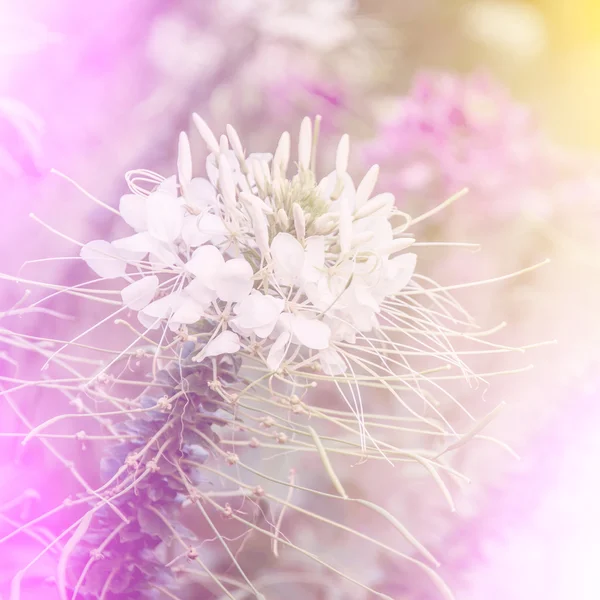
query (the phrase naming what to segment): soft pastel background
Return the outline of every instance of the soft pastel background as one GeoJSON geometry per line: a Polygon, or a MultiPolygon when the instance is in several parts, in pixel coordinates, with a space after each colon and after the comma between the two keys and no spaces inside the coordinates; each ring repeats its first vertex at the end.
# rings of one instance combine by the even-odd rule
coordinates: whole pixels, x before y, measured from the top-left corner
{"type": "MultiPolygon", "coordinates": [[[[425,483],[407,472],[389,479],[375,469],[346,472],[343,476],[376,498],[382,495],[444,562],[442,572],[462,600],[599,599],[600,579],[595,562],[600,555],[599,460],[600,267],[598,230],[600,219],[600,4],[595,0],[365,0],[355,3],[349,0],[165,0],[82,2],[71,0],[0,1],[0,272],[27,278],[68,282],[81,280],[80,264],[70,260],[21,267],[26,260],[74,255],[71,244],[44,229],[29,213],[80,242],[119,233],[107,213],[49,170],[55,168],[113,207],[126,189],[123,173],[136,167],[171,173],[178,130],[189,129],[191,111],[200,113],[217,129],[234,122],[248,150],[270,150],[282,129],[295,130],[302,115],[319,113],[324,117],[322,157],[340,132],[349,132],[353,141],[353,169],[360,174],[374,161],[382,165],[381,186],[395,192],[399,206],[419,215],[466,185],[472,192],[420,230],[424,239],[482,243],[482,250],[424,253],[423,268],[444,284],[503,275],[551,257],[552,263],[522,277],[468,290],[459,297],[486,328],[508,321],[499,338],[517,345],[556,339],[558,344],[537,348],[525,357],[536,369],[521,374],[494,377],[489,392],[465,394],[463,401],[479,417],[501,399],[508,404],[488,431],[513,446],[522,461],[480,442],[461,450],[454,461],[474,481],[466,490],[457,490],[458,514],[450,514],[425,483]]],[[[73,489],[68,473],[38,449],[23,454],[16,439],[0,437],[0,508],[23,491],[36,489],[42,498],[25,502],[22,514],[53,505],[73,489]]],[[[395,598],[436,599],[428,587],[404,567],[328,538],[325,549],[395,598]]],[[[30,315],[25,326],[40,336],[68,338],[95,320],[77,304],[59,307],[76,318],[65,325],[30,315]]],[[[13,553],[0,549],[0,597],[14,574],[35,552],[24,539],[13,553]]],[[[54,394],[21,395],[19,403],[30,418],[53,413],[54,394]]],[[[479,362],[484,371],[510,369],[524,363],[492,354],[479,362]]],[[[3,281],[0,311],[11,309],[25,288],[3,281]]],[[[0,405],[0,432],[18,429],[13,411],[0,405]]],[[[13,349],[0,356],[2,374],[15,373],[10,361],[20,358],[13,349]]],[[[34,373],[39,365],[24,365],[20,371],[34,373]]],[[[316,532],[300,532],[311,545],[316,532]]]]}

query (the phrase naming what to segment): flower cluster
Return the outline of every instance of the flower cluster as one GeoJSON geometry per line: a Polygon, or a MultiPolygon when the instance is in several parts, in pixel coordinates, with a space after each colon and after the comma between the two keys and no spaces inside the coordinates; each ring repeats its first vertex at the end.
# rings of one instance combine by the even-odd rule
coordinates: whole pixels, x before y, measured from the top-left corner
{"type": "Polygon", "coordinates": [[[126,594],[131,598],[155,598],[158,584],[167,587],[177,586],[173,572],[160,561],[157,553],[160,546],[177,547],[193,559],[196,551],[189,543],[197,538],[180,522],[182,502],[189,501],[186,482],[200,487],[207,479],[199,470],[209,456],[207,440],[219,440],[212,426],[227,423],[232,418],[226,411],[218,410],[222,399],[213,388],[216,381],[223,388],[237,382],[239,361],[227,356],[218,359],[218,379],[214,380],[213,366],[207,361],[199,364],[190,360],[195,344],[187,341],[179,348],[179,357],[157,372],[155,380],[138,400],[142,413],[135,418],[120,423],[115,427],[123,437],[120,442],[107,446],[100,466],[104,482],[102,494],[108,503],[93,508],[91,514],[96,516],[77,547],[69,566],[69,586],[75,598],[119,598],[126,594]]]}
{"type": "Polygon", "coordinates": [[[495,214],[512,213],[523,204],[536,201],[535,191],[553,171],[553,163],[530,111],[515,102],[504,88],[489,78],[480,74],[462,77],[449,74],[421,73],[416,79],[407,95],[399,101],[397,115],[383,123],[376,138],[365,150],[366,161],[378,161],[384,170],[386,186],[406,196],[417,193],[422,203],[424,193],[437,199],[466,187],[485,201],[486,210],[495,214]]]}
{"type": "Polygon", "coordinates": [[[237,134],[230,125],[219,141],[201,118],[194,114],[194,123],[211,151],[206,162],[207,179],[193,176],[190,144],[185,132],[179,138],[178,175],[164,179],[152,174],[157,186],[149,194],[132,181],[132,193],[120,198],[120,215],[135,231],[134,235],[111,242],[96,240],[83,246],[81,256],[101,278],[119,278],[129,283],[121,291],[124,306],[137,312],[140,323],[149,330],[165,325],[172,331],[182,332],[188,326],[201,322],[210,324],[212,334],[195,359],[235,353],[242,349],[261,359],[271,371],[277,371],[288,361],[300,359],[306,364],[317,365],[327,374],[342,374],[349,367],[335,345],[355,342],[357,336],[374,330],[383,301],[400,293],[413,275],[417,255],[403,251],[415,241],[405,233],[406,221],[394,207],[394,195],[387,193],[372,196],[378,175],[378,166],[371,167],[357,187],[348,173],[349,139],[345,134],[338,144],[334,171],[318,181],[314,168],[318,127],[305,117],[299,133],[297,172],[288,178],[291,142],[289,133],[283,133],[274,154],[246,154],[237,134]]]}

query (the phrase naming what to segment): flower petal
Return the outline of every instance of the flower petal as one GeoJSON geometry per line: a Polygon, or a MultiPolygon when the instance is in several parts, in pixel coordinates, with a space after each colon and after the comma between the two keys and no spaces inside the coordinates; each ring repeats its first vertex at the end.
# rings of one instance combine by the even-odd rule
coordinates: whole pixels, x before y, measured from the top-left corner
{"type": "Polygon", "coordinates": [[[170,319],[170,323],[179,325],[184,324],[192,324],[198,322],[204,315],[204,308],[191,297],[184,295],[182,295],[183,300],[181,304],[174,312],[170,319]]]}
{"type": "Polygon", "coordinates": [[[270,246],[275,276],[278,282],[282,285],[292,285],[302,274],[304,263],[304,249],[298,240],[289,233],[277,233],[270,246]]]}
{"type": "Polygon", "coordinates": [[[277,371],[282,363],[288,348],[291,335],[285,331],[280,334],[271,347],[268,354],[266,362],[268,367],[271,371],[277,371]]]}
{"type": "Polygon", "coordinates": [[[146,200],[148,230],[153,237],[163,242],[172,243],[180,236],[183,225],[184,216],[184,212],[181,199],[159,190],[151,194],[146,200]]]}
{"type": "Polygon", "coordinates": [[[148,305],[153,299],[159,285],[159,280],[157,276],[153,275],[143,278],[125,287],[121,292],[121,294],[124,305],[133,310],[139,311],[148,305]]]}
{"type": "Polygon", "coordinates": [[[231,331],[224,331],[214,339],[208,343],[201,354],[204,357],[210,357],[225,354],[233,354],[239,351],[241,347],[239,336],[231,331]]]}
{"type": "Polygon", "coordinates": [[[95,240],[88,243],[81,248],[80,255],[87,265],[101,277],[107,279],[118,278],[125,275],[127,266],[127,262],[119,253],[117,248],[113,247],[109,242],[102,240],[95,240]]]}
{"type": "Polygon", "coordinates": [[[181,132],[179,138],[177,163],[179,182],[186,189],[192,178],[192,160],[191,149],[188,136],[185,132],[181,132]]]}
{"type": "Polygon", "coordinates": [[[186,214],[182,228],[182,238],[189,247],[198,247],[213,239],[220,241],[219,238],[225,235],[227,231],[221,219],[215,215],[208,213],[200,216],[186,214]]]}
{"type": "Polygon", "coordinates": [[[199,208],[203,208],[216,205],[217,193],[215,188],[211,182],[204,178],[198,177],[192,179],[187,187],[185,199],[187,203],[199,208]]]}
{"type": "Polygon", "coordinates": [[[208,288],[214,290],[215,289],[215,279],[218,273],[223,270],[225,263],[224,259],[221,253],[215,246],[209,245],[203,245],[196,249],[192,255],[192,257],[186,264],[186,270],[193,274],[208,288]]]}
{"type": "Polygon", "coordinates": [[[323,277],[323,273],[325,262],[325,238],[322,236],[312,236],[306,239],[304,261],[302,277],[305,281],[312,282],[316,282],[323,277]]]}
{"type": "Polygon", "coordinates": [[[405,253],[391,259],[387,262],[385,275],[388,283],[386,291],[386,295],[393,295],[399,293],[408,283],[412,277],[416,266],[417,255],[413,253],[405,253]]]}
{"type": "Polygon", "coordinates": [[[341,251],[344,254],[350,251],[352,239],[352,216],[349,205],[348,199],[345,196],[340,199],[340,207],[339,230],[339,240],[341,251]]]}
{"type": "Polygon", "coordinates": [[[324,373],[330,376],[336,376],[344,373],[347,369],[347,365],[340,354],[336,351],[331,349],[324,349],[319,354],[319,360],[324,373]]]}
{"type": "Polygon", "coordinates": [[[216,297],[216,293],[212,290],[204,285],[201,279],[195,278],[184,290],[198,305],[202,306],[204,311],[216,297]]]}
{"type": "Polygon", "coordinates": [[[301,344],[311,349],[320,350],[327,348],[329,345],[331,332],[328,326],[321,321],[297,316],[293,323],[293,331],[295,336],[301,344]]]}
{"type": "Polygon", "coordinates": [[[245,298],[250,292],[253,286],[253,271],[251,265],[243,258],[235,258],[226,262],[222,270],[216,273],[214,279],[216,292],[220,299],[227,302],[239,302],[245,298]]]}
{"type": "Polygon", "coordinates": [[[146,198],[135,194],[126,194],[121,197],[119,204],[119,211],[123,220],[135,230],[138,231],[147,231],[146,202],[146,198]]]}
{"type": "Polygon", "coordinates": [[[164,319],[168,317],[182,305],[183,301],[180,292],[173,292],[173,293],[158,299],[146,306],[141,312],[150,317],[157,319],[164,319]]]}
{"type": "Polygon", "coordinates": [[[297,343],[305,346],[311,349],[322,350],[328,347],[330,343],[331,331],[328,325],[318,320],[296,315],[294,315],[290,322],[291,328],[297,343]]]}
{"type": "Polygon", "coordinates": [[[268,337],[272,332],[283,309],[285,304],[283,299],[265,295],[257,291],[254,291],[235,306],[234,310],[237,316],[231,320],[231,324],[238,330],[245,335],[253,333],[262,338],[268,337]]]}

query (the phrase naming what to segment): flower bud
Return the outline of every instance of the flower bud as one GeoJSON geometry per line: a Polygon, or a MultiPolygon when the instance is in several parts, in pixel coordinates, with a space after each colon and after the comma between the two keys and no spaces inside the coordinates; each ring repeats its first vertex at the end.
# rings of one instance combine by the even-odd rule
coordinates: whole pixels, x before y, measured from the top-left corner
{"type": "Polygon", "coordinates": [[[340,140],[337,150],[336,157],[336,172],[341,179],[347,171],[349,156],[349,138],[348,134],[344,134],[340,140]]]}
{"type": "Polygon", "coordinates": [[[293,213],[294,225],[296,233],[297,238],[301,241],[305,238],[306,230],[306,222],[304,212],[298,203],[293,203],[293,213]]]}
{"type": "Polygon", "coordinates": [[[273,177],[279,176],[284,178],[288,167],[290,156],[290,148],[291,144],[289,132],[285,131],[281,136],[273,158],[273,177]]]}
{"type": "Polygon", "coordinates": [[[195,126],[209,149],[212,153],[219,154],[219,145],[215,136],[211,130],[206,123],[198,114],[194,113],[192,118],[195,126]]]}
{"type": "Polygon", "coordinates": [[[376,185],[379,173],[379,165],[373,165],[368,171],[358,186],[355,198],[355,203],[356,209],[361,208],[369,199],[376,185]]]}
{"type": "Polygon", "coordinates": [[[301,124],[298,151],[299,163],[300,169],[305,170],[309,169],[310,164],[312,140],[312,126],[309,118],[305,117],[301,124]]]}
{"type": "Polygon", "coordinates": [[[226,129],[228,138],[232,148],[236,156],[240,162],[244,162],[244,151],[239,137],[235,129],[231,125],[227,124],[226,129]]]}
{"type": "Polygon", "coordinates": [[[374,197],[357,210],[355,211],[354,218],[356,220],[370,216],[380,212],[389,213],[390,209],[394,206],[395,200],[394,195],[390,193],[383,193],[374,197]]]}

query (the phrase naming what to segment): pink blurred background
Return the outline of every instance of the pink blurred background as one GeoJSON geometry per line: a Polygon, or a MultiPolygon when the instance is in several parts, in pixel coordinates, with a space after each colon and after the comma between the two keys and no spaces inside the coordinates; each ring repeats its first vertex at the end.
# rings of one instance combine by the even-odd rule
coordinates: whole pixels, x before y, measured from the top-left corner
{"type": "MultiPolygon", "coordinates": [[[[320,113],[324,118],[324,157],[340,132],[348,131],[354,141],[355,169],[362,173],[371,162],[382,164],[382,185],[394,191],[400,204],[418,214],[465,185],[472,192],[422,231],[425,238],[482,243],[481,251],[426,255],[426,269],[443,283],[467,281],[508,273],[549,257],[551,264],[520,279],[500,282],[460,297],[486,328],[508,320],[502,340],[522,344],[556,339],[559,343],[531,351],[534,371],[495,379],[482,404],[481,392],[465,399],[482,417],[497,400],[509,404],[488,431],[512,446],[523,459],[519,462],[490,446],[476,445],[458,453],[455,461],[474,482],[458,501],[458,514],[449,514],[422,484],[401,473],[384,484],[376,472],[355,484],[382,490],[444,562],[443,572],[462,600],[600,598],[600,583],[593,562],[600,537],[600,523],[593,504],[598,488],[598,363],[600,344],[598,235],[600,172],[595,154],[600,148],[600,122],[595,116],[599,98],[600,16],[594,1],[576,3],[496,1],[296,2],[249,0],[166,1],[81,3],[73,0],[0,2],[0,165],[1,200],[0,271],[11,276],[69,283],[88,276],[73,259],[22,266],[27,260],[74,255],[73,246],[32,219],[30,213],[78,242],[120,234],[115,218],[49,169],[65,173],[96,197],[113,206],[127,190],[123,173],[136,167],[171,173],[179,130],[190,130],[190,114],[198,111],[217,129],[232,121],[252,151],[270,150],[282,129],[295,130],[302,115],[320,113]]],[[[55,505],[75,489],[71,476],[38,445],[23,452],[17,438],[0,438],[0,506],[30,489],[41,496],[2,512],[19,520],[55,505]]],[[[65,324],[41,315],[22,317],[18,326],[39,336],[69,338],[98,318],[77,302],[60,300],[53,306],[74,318],[65,324]]],[[[404,598],[435,598],[395,564],[388,568],[357,550],[348,560],[362,562],[366,574],[404,598]]],[[[19,393],[18,404],[30,419],[52,414],[65,402],[59,393],[19,393]]],[[[0,593],[5,593],[12,575],[37,551],[36,541],[21,538],[0,569],[0,593]]],[[[2,281],[2,311],[9,311],[28,286],[2,281]]],[[[13,410],[1,405],[1,432],[23,431],[13,410]]],[[[1,374],[14,378],[14,361],[27,355],[10,347],[0,365],[1,374]]],[[[42,580],[52,572],[52,563],[41,564],[31,598],[50,593],[42,580]]],[[[481,362],[499,371],[515,364],[496,357],[481,362]]],[[[39,362],[27,360],[18,373],[39,376],[39,362]]],[[[194,152],[203,153],[198,139],[194,138],[194,152]]]]}

